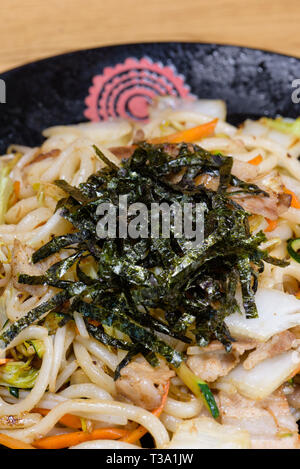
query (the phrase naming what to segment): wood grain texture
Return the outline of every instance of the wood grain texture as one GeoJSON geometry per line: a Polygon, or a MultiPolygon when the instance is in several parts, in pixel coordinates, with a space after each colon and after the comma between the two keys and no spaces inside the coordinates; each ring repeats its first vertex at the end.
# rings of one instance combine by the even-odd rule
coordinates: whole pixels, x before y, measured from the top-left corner
{"type": "Polygon", "coordinates": [[[267,49],[300,57],[300,0],[294,0],[205,0],[0,0],[1,25],[0,30],[0,72],[30,61],[69,51],[106,45],[137,42],[162,41],[192,41],[226,43],[267,49]]]}

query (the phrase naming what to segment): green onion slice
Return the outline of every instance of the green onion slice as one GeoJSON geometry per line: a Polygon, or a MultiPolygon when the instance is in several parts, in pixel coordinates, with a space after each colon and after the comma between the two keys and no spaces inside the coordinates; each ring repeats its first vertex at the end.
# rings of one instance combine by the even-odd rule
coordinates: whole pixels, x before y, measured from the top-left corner
{"type": "Polygon", "coordinates": [[[299,254],[300,248],[300,238],[295,238],[297,239],[292,239],[288,240],[287,247],[288,252],[291,257],[296,261],[299,263],[300,263],[300,252],[299,254]]]}

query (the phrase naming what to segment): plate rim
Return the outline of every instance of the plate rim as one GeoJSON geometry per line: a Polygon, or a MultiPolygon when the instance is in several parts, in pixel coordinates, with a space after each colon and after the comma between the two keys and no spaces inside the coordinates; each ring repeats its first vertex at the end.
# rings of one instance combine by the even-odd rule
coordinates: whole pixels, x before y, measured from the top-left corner
{"type": "Polygon", "coordinates": [[[226,43],[195,41],[147,41],[145,42],[130,42],[106,45],[89,48],[78,49],[53,55],[25,63],[7,70],[0,72],[0,78],[5,79],[9,74],[19,72],[26,68],[34,65],[45,64],[54,60],[72,56],[81,53],[87,53],[97,51],[104,49],[112,49],[118,47],[156,45],[164,45],[168,44],[173,45],[178,45],[182,44],[187,45],[193,45],[217,47],[237,49],[254,52],[262,52],[270,56],[276,57],[281,57],[294,60],[300,64],[300,56],[298,57],[262,48],[257,48],[226,43]]]}

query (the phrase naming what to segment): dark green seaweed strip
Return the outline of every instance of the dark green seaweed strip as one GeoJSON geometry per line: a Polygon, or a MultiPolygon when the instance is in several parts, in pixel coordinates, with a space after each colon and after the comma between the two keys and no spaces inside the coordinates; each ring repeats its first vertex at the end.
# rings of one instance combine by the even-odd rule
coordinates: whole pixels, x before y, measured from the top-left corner
{"type": "Polygon", "coordinates": [[[32,276],[25,274],[20,274],[18,279],[19,283],[35,285],[39,285],[46,284],[55,286],[55,282],[63,277],[72,266],[78,259],[78,258],[82,256],[82,252],[76,252],[76,253],[52,265],[43,275],[37,276],[32,276]]]}
{"type": "Polygon", "coordinates": [[[104,155],[102,151],[95,145],[93,145],[94,151],[95,149],[96,154],[107,166],[113,170],[119,170],[119,167],[116,165],[104,155]]]}
{"type": "Polygon", "coordinates": [[[86,319],[85,323],[88,331],[95,339],[104,344],[113,347],[123,350],[131,350],[133,346],[133,344],[129,342],[127,342],[114,338],[110,336],[106,333],[101,325],[97,326],[90,324],[86,319]]]}
{"type": "Polygon", "coordinates": [[[79,252],[76,252],[68,257],[54,264],[47,270],[45,275],[51,278],[62,278],[67,272],[82,255],[83,254],[80,250],[79,252]]]}
{"type": "Polygon", "coordinates": [[[53,310],[57,307],[61,305],[65,302],[70,298],[70,294],[66,291],[62,291],[55,295],[54,297],[38,306],[29,312],[23,317],[12,324],[9,328],[4,331],[0,337],[6,346],[19,334],[19,333],[30,325],[39,320],[45,314],[53,310]]]}
{"type": "MultiPolygon", "coordinates": [[[[90,334],[103,343],[121,349],[128,348],[128,354],[117,372],[139,352],[154,366],[158,365],[157,356],[161,356],[177,368],[185,357],[159,337],[160,333],[179,340],[205,346],[212,340],[219,340],[229,352],[233,340],[224,322],[227,316],[239,310],[235,292],[241,287],[243,304],[247,317],[256,317],[255,295],[259,274],[263,271],[265,262],[281,266],[287,265],[286,260],[274,259],[258,247],[266,239],[263,233],[251,235],[248,220],[249,214],[231,196],[239,193],[259,197],[268,197],[267,192],[232,175],[232,158],[219,154],[211,154],[197,145],[187,144],[171,144],[154,145],[143,143],[138,145],[131,158],[123,162],[120,168],[106,158],[99,149],[93,148],[107,166],[90,177],[76,189],[64,182],[57,183],[70,195],[58,203],[61,215],[71,223],[77,232],[69,235],[56,237],[36,252],[32,259],[37,262],[62,249],[71,247],[76,251],[69,258],[55,264],[43,276],[20,275],[20,281],[35,285],[41,284],[54,286],[62,290],[61,295],[71,301],[62,307],[78,312],[84,316],[90,334]],[[124,224],[124,216],[119,210],[119,197],[126,194],[129,204],[142,202],[150,209],[152,203],[178,204],[183,209],[186,202],[193,207],[192,217],[193,227],[197,222],[194,207],[200,203],[204,210],[204,242],[199,246],[193,247],[189,239],[175,236],[172,214],[170,238],[132,238],[102,239],[98,237],[96,226],[101,217],[97,214],[97,206],[105,201],[115,207],[117,215],[117,229],[124,224]],[[94,279],[90,277],[80,268],[80,261],[92,255],[97,273],[94,279]],[[125,333],[131,342],[118,341],[104,332],[103,324],[125,333]],[[63,280],[63,276],[75,263],[78,281],[63,280]],[[99,321],[98,328],[88,323],[89,318],[99,321]],[[203,175],[203,183],[197,186],[194,179],[203,175]],[[212,177],[214,190],[207,187],[205,181],[209,182],[212,177]],[[175,183],[174,176],[181,174],[175,183]]],[[[203,387],[202,392],[214,417],[218,415],[217,408],[208,387],[203,387]]],[[[29,313],[27,324],[35,321],[36,315],[29,313]]]]}
{"type": "MultiPolygon", "coordinates": [[[[259,188],[260,187],[254,184],[248,183],[247,183],[239,179],[238,177],[231,175],[231,180],[230,182],[233,187],[237,187],[241,188],[240,193],[245,193],[257,195],[261,195],[269,198],[269,194],[265,191],[259,188]]],[[[239,192],[238,191],[232,193],[232,194],[236,194],[239,192]]]]}
{"type": "Polygon", "coordinates": [[[79,189],[74,187],[67,183],[67,181],[63,180],[55,180],[54,182],[56,186],[60,188],[74,199],[81,204],[86,204],[89,200],[79,189]]]}
{"type": "Polygon", "coordinates": [[[183,360],[182,354],[173,349],[162,341],[157,338],[154,334],[131,319],[126,316],[120,309],[110,311],[92,304],[89,304],[81,300],[78,300],[75,307],[77,311],[87,317],[98,320],[104,324],[115,327],[129,336],[133,343],[138,343],[143,345],[147,349],[162,356],[171,364],[177,368],[183,360]]]}
{"type": "Polygon", "coordinates": [[[32,263],[36,263],[58,252],[63,248],[65,248],[82,241],[82,235],[79,233],[73,233],[69,234],[55,237],[35,252],[32,256],[32,263]]]}
{"type": "Polygon", "coordinates": [[[243,257],[239,258],[237,263],[237,267],[239,274],[242,292],[243,302],[245,313],[247,318],[253,318],[258,317],[258,314],[256,306],[255,301],[254,293],[251,285],[253,273],[250,263],[250,260],[248,256],[244,255],[243,257]]]}

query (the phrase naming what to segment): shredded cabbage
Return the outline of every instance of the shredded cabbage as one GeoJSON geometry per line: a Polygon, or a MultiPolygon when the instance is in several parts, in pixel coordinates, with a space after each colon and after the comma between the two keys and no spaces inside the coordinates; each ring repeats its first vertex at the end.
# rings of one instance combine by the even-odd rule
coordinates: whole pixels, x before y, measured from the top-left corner
{"type": "Polygon", "coordinates": [[[13,182],[9,176],[10,173],[18,162],[22,156],[22,153],[16,153],[14,157],[7,163],[1,166],[0,173],[0,224],[3,224],[5,221],[5,215],[8,209],[9,200],[14,190],[13,187],[13,182]]]}
{"type": "Polygon", "coordinates": [[[36,378],[37,378],[39,371],[31,366],[31,359],[26,362],[20,361],[15,361],[9,362],[4,365],[0,366],[0,385],[5,386],[12,386],[17,388],[26,389],[30,389],[34,386],[36,378]]]}
{"type": "MultiPolygon", "coordinates": [[[[231,333],[234,337],[240,337],[254,339],[263,342],[268,340],[274,335],[281,332],[296,326],[300,325],[300,300],[293,295],[288,294],[275,289],[259,288],[255,296],[255,299],[258,312],[258,317],[250,320],[246,318],[245,314],[235,313],[226,318],[225,322],[231,333]]],[[[242,304],[240,309],[243,309],[242,304]]]]}
{"type": "Polygon", "coordinates": [[[44,345],[43,341],[39,340],[32,340],[30,341],[26,341],[18,346],[16,347],[17,351],[23,355],[25,357],[31,357],[36,354],[39,358],[42,358],[44,353],[44,345]]]}
{"type": "Polygon", "coordinates": [[[267,118],[263,118],[262,121],[264,123],[269,127],[278,131],[291,134],[297,137],[300,137],[300,117],[295,120],[291,122],[291,121],[284,120],[283,118],[279,117],[280,118],[273,119],[267,118]]]}
{"type": "Polygon", "coordinates": [[[9,176],[11,169],[10,165],[7,165],[0,169],[0,224],[3,224],[5,221],[5,215],[8,209],[8,206],[9,200],[13,192],[13,183],[9,176]]]}
{"type": "Polygon", "coordinates": [[[187,420],[179,424],[175,433],[171,441],[164,449],[249,449],[251,444],[250,441],[250,437],[248,432],[228,425],[222,425],[210,418],[205,417],[195,418],[196,419],[187,420]]]}
{"type": "Polygon", "coordinates": [[[243,395],[248,398],[258,400],[266,398],[287,380],[290,376],[294,374],[299,367],[300,361],[300,357],[299,352],[292,350],[289,351],[265,360],[258,364],[250,370],[245,370],[242,364],[240,364],[230,372],[230,373],[219,380],[218,385],[227,384],[231,385],[243,395]]]}
{"type": "Polygon", "coordinates": [[[33,190],[37,192],[37,198],[40,205],[43,206],[45,201],[45,197],[47,196],[52,198],[57,201],[61,200],[62,198],[66,197],[66,193],[60,188],[58,187],[54,184],[46,182],[42,182],[44,183],[34,183],[32,186],[33,190]]]}

